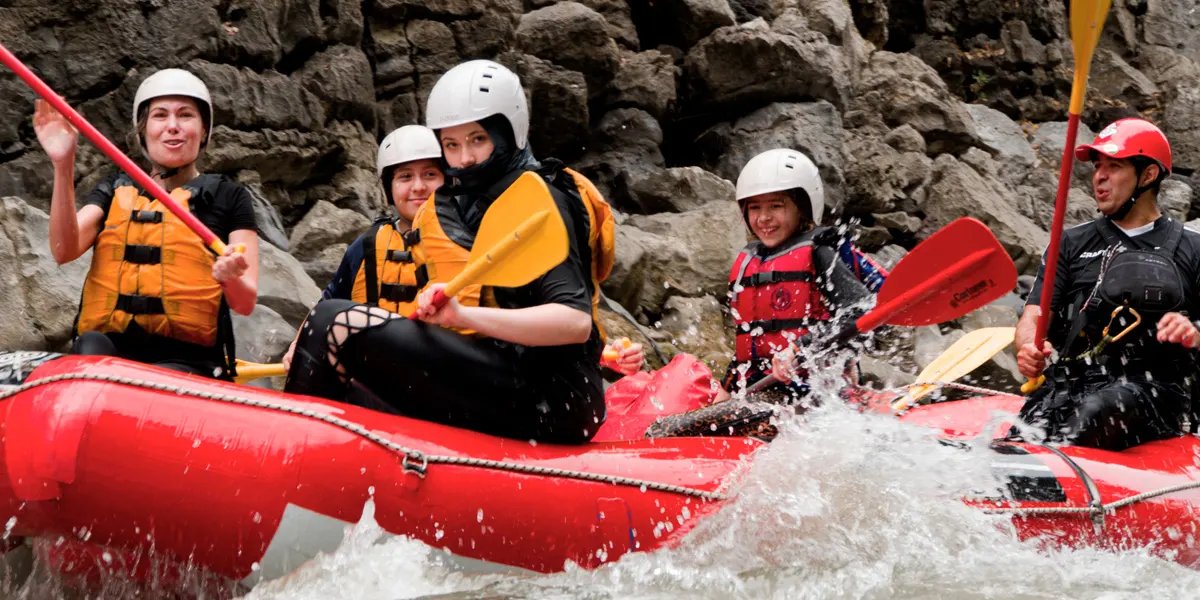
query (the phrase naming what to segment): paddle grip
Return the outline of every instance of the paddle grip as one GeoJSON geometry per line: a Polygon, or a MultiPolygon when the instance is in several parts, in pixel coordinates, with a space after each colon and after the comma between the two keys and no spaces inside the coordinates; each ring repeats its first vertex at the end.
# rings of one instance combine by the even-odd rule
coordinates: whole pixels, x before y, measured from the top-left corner
{"type": "Polygon", "coordinates": [[[1028,395],[1042,386],[1045,380],[1045,376],[1043,375],[1033,379],[1031,379],[1022,384],[1020,390],[1023,394],[1028,395]]]}
{"type": "MultiPolygon", "coordinates": [[[[855,325],[851,324],[832,337],[822,342],[823,346],[837,347],[842,344],[851,339],[858,333],[855,325]]],[[[767,371],[765,376],[747,388],[747,393],[755,393],[767,388],[776,383],[780,383],[771,376],[771,371],[767,371]]],[[[797,340],[801,345],[807,346],[812,344],[813,336],[811,333],[806,333],[799,336],[797,340]]]]}
{"type": "MultiPolygon", "coordinates": [[[[444,288],[440,288],[435,291],[430,303],[433,307],[442,307],[447,303],[448,298],[444,292],[444,288]]],[[[407,317],[411,320],[415,320],[417,317],[417,310],[415,310],[407,317]]]]}
{"type": "Polygon", "coordinates": [[[222,254],[224,245],[217,236],[189,212],[184,210],[171,198],[166,190],[148,175],[97,130],[4,46],[0,43],[0,60],[39,95],[50,104],[86,137],[152,196],[166,207],[200,237],[206,246],[218,255],[222,254]]]}
{"type": "Polygon", "coordinates": [[[236,383],[242,383],[264,377],[277,377],[286,376],[287,372],[281,363],[275,363],[271,364],[254,364],[238,365],[237,372],[236,383]]]}
{"type": "MultiPolygon", "coordinates": [[[[619,352],[615,349],[607,346],[602,354],[602,361],[607,362],[614,362],[618,360],[620,356],[619,352]]],[[[620,345],[624,348],[629,348],[632,344],[631,339],[624,337],[619,340],[620,345]]]]}

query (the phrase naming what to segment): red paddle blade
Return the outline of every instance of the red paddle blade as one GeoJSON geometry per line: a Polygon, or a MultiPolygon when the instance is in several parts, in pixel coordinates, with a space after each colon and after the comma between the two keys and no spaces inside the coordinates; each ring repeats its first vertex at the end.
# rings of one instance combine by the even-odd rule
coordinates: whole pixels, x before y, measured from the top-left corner
{"type": "Polygon", "coordinates": [[[902,326],[923,326],[957,318],[985,305],[1015,288],[1017,275],[1015,265],[997,239],[984,224],[974,218],[960,218],[935,233],[912,250],[891,272],[879,294],[876,308],[857,321],[859,331],[864,332],[885,323],[902,326]]]}

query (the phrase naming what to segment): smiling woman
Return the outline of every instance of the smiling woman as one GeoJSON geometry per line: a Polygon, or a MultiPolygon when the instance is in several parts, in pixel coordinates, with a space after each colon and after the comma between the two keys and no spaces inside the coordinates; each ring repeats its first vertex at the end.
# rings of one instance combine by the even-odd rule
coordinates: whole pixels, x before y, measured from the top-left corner
{"type": "Polygon", "coordinates": [[[249,315],[257,300],[257,232],[252,200],[245,188],[219,175],[201,175],[196,163],[210,141],[214,114],[207,86],[192,74],[175,68],[152,73],[140,86],[131,109],[135,129],[131,141],[151,163],[151,173],[177,202],[227,244],[225,255],[213,258],[202,241],[174,214],[139,188],[129,176],[119,172],[106,178],[86,196],[77,211],[73,169],[79,135],[63,116],[42,100],[36,103],[34,125],[39,141],[54,165],[55,177],[50,219],[50,246],[60,265],[77,259],[90,249],[95,249],[89,274],[85,281],[72,352],[119,356],[210,377],[230,378],[235,358],[230,310],[249,315]]]}

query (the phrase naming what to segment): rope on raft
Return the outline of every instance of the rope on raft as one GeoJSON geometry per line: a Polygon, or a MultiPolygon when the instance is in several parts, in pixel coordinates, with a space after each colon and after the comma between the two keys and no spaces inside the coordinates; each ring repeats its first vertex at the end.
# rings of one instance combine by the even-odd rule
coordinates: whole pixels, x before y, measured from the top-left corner
{"type": "Polygon", "coordinates": [[[1095,516],[1114,512],[1119,509],[1154,498],[1181,491],[1200,488],[1200,481],[1192,481],[1134,495],[1106,504],[1082,507],[999,507],[984,509],[985,514],[1014,514],[1019,516],[1062,515],[1078,514],[1095,516]]]}
{"type": "Polygon", "coordinates": [[[172,393],[183,396],[278,411],[317,420],[351,432],[402,456],[404,469],[424,478],[428,464],[456,465],[551,477],[557,477],[632,487],[693,497],[708,501],[727,500],[729,496],[722,493],[619,476],[511,462],[460,456],[426,454],[418,450],[403,446],[351,421],[299,406],[220,393],[195,390],[171,384],[151,382],[127,377],[96,373],[66,373],[34,380],[18,386],[0,388],[0,401],[41,386],[68,381],[97,381],[172,393]]]}

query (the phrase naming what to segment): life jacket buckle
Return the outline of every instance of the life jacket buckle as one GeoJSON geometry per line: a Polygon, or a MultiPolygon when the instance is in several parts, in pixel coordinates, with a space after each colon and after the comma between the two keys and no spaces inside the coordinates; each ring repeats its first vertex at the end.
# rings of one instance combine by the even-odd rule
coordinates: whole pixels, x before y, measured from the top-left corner
{"type": "Polygon", "coordinates": [[[162,264],[162,248],[158,246],[127,244],[124,248],[123,260],[130,263],[142,265],[162,264]]]}
{"type": "Polygon", "coordinates": [[[386,258],[387,262],[408,263],[413,263],[414,261],[411,251],[404,251],[392,249],[387,251],[386,258]]]}
{"type": "Polygon", "coordinates": [[[130,219],[131,221],[139,223],[161,223],[163,220],[163,214],[161,211],[147,210],[136,210],[131,212],[130,219]]]}

